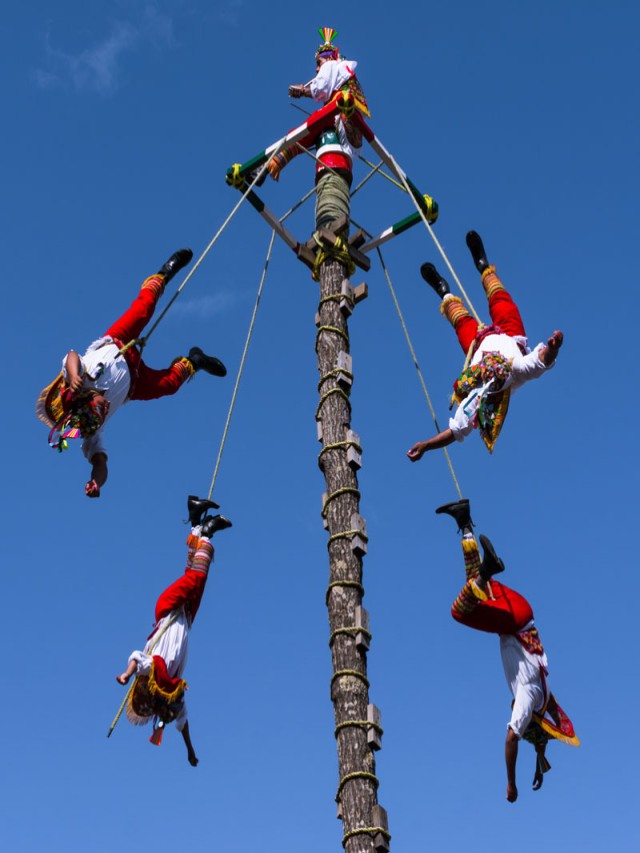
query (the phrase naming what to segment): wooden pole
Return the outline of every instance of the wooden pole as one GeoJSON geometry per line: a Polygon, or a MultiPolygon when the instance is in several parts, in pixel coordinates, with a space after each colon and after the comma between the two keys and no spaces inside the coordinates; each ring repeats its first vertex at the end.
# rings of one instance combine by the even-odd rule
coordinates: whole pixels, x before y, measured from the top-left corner
{"type": "Polygon", "coordinates": [[[329,553],[330,581],[327,597],[333,671],[331,694],[335,716],[339,771],[338,812],[343,821],[344,847],[347,853],[374,853],[387,847],[379,846],[380,834],[357,831],[376,827],[377,785],[374,754],[368,742],[367,725],[348,725],[349,721],[367,721],[369,699],[366,652],[367,643],[357,642],[364,634],[355,630],[362,621],[362,579],[362,557],[366,547],[366,536],[359,513],[359,496],[356,470],[359,465],[358,439],[351,431],[351,408],[349,400],[350,374],[348,319],[349,310],[341,310],[341,295],[346,274],[344,267],[338,261],[327,261],[320,268],[320,297],[317,345],[320,402],[317,410],[318,433],[322,446],[319,463],[327,483],[323,513],[329,534],[329,553]]]}

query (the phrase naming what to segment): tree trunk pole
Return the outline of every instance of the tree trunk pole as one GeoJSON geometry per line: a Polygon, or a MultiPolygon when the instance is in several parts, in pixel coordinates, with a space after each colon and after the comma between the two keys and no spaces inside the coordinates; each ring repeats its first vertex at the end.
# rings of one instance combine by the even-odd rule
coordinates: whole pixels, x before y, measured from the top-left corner
{"type": "Polygon", "coordinates": [[[374,833],[357,831],[375,826],[372,814],[377,802],[374,754],[368,742],[366,721],[369,702],[366,649],[356,645],[356,608],[362,604],[362,551],[352,549],[353,516],[359,513],[358,479],[347,458],[349,448],[347,432],[351,427],[351,407],[348,397],[350,385],[339,386],[336,372],[339,354],[350,350],[347,318],[340,308],[341,284],[348,274],[338,261],[327,261],[320,268],[319,328],[316,346],[320,378],[319,389],[320,399],[316,419],[320,425],[322,446],[319,463],[326,481],[326,501],[323,512],[328,525],[330,578],[327,598],[333,671],[331,693],[335,716],[339,771],[338,801],[341,809],[344,835],[343,845],[347,853],[375,853],[374,833]],[[343,725],[350,721],[358,721],[361,725],[343,725]]]}

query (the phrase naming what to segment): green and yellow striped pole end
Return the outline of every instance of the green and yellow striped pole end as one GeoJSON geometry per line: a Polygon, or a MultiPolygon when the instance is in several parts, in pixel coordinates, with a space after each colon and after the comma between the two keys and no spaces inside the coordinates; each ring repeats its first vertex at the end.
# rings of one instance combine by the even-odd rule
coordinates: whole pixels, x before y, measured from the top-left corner
{"type": "Polygon", "coordinates": [[[227,184],[237,189],[242,189],[245,184],[245,179],[241,172],[242,165],[239,163],[234,163],[227,171],[225,177],[227,184]]]}
{"type": "Polygon", "coordinates": [[[427,220],[431,225],[438,219],[439,211],[438,203],[433,198],[426,194],[422,196],[423,205],[424,203],[427,220]]]}

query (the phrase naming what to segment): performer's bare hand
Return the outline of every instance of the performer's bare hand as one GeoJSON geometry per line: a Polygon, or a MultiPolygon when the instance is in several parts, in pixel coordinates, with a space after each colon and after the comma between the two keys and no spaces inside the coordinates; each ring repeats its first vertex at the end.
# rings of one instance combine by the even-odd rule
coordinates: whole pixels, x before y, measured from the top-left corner
{"type": "Polygon", "coordinates": [[[77,374],[73,376],[70,375],[68,379],[68,386],[71,391],[73,396],[77,392],[82,388],[83,381],[82,377],[77,374]]]}
{"type": "Polygon", "coordinates": [[[98,498],[100,495],[100,487],[96,481],[93,479],[86,483],[85,489],[85,493],[87,497],[92,498],[98,498]]]}
{"type": "Polygon", "coordinates": [[[548,338],[546,346],[542,350],[540,354],[541,361],[547,366],[549,366],[554,362],[563,343],[564,337],[562,331],[557,330],[548,338]]]}
{"type": "Polygon", "coordinates": [[[198,765],[199,761],[195,754],[196,753],[190,752],[188,755],[188,761],[191,766],[195,767],[198,765]]]}
{"type": "Polygon", "coordinates": [[[305,93],[304,90],[304,85],[300,84],[289,85],[288,93],[290,97],[297,99],[303,97],[305,93]]]}
{"type": "Polygon", "coordinates": [[[408,458],[413,462],[420,460],[426,451],[427,449],[427,442],[423,441],[415,444],[407,453],[408,458]]]}
{"type": "Polygon", "coordinates": [[[544,778],[543,773],[537,768],[533,780],[533,790],[535,791],[539,790],[542,786],[544,778]]]}
{"type": "Polygon", "coordinates": [[[518,791],[516,785],[508,782],[506,797],[507,800],[512,803],[516,801],[518,796],[518,791]]]}

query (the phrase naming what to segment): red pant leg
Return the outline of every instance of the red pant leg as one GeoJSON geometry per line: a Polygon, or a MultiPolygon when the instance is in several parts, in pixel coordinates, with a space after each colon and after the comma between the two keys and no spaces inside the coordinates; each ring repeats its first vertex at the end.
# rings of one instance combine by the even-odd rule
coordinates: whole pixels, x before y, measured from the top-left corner
{"type": "Polygon", "coordinates": [[[518,593],[499,582],[491,581],[491,587],[494,598],[486,601],[479,601],[476,607],[470,613],[462,614],[452,610],[452,615],[455,620],[477,630],[498,634],[514,634],[521,630],[527,623],[533,619],[533,613],[531,607],[526,599],[518,593]]]}
{"type": "MultiPolygon", "coordinates": [[[[126,312],[108,328],[105,334],[113,337],[125,343],[140,337],[141,333],[153,315],[157,302],[162,290],[160,287],[143,287],[126,312]]],[[[162,276],[157,280],[162,283],[162,276]]]]}
{"type": "Polygon", "coordinates": [[[470,313],[460,298],[456,296],[451,296],[444,299],[441,304],[441,312],[453,326],[463,351],[466,356],[478,330],[478,323],[470,313]]]}
{"type": "Polygon", "coordinates": [[[455,327],[455,331],[460,344],[463,351],[466,356],[471,345],[478,331],[478,322],[470,315],[461,318],[455,327]]]}
{"type": "Polygon", "coordinates": [[[517,336],[526,336],[522,319],[519,311],[515,303],[509,293],[505,289],[501,289],[493,293],[489,299],[489,310],[493,323],[499,326],[504,333],[512,337],[517,336]]]}
{"type": "Polygon", "coordinates": [[[193,368],[188,368],[182,360],[177,360],[169,368],[161,369],[154,369],[147,366],[141,359],[137,371],[136,382],[130,392],[129,399],[134,400],[147,400],[154,399],[175,394],[184,382],[188,380],[193,374],[193,368]]]}
{"type": "Polygon", "coordinates": [[[184,605],[193,619],[199,607],[206,583],[208,575],[202,572],[187,569],[184,575],[168,587],[159,597],[156,604],[155,614],[156,622],[167,615],[173,610],[184,605]]]}

